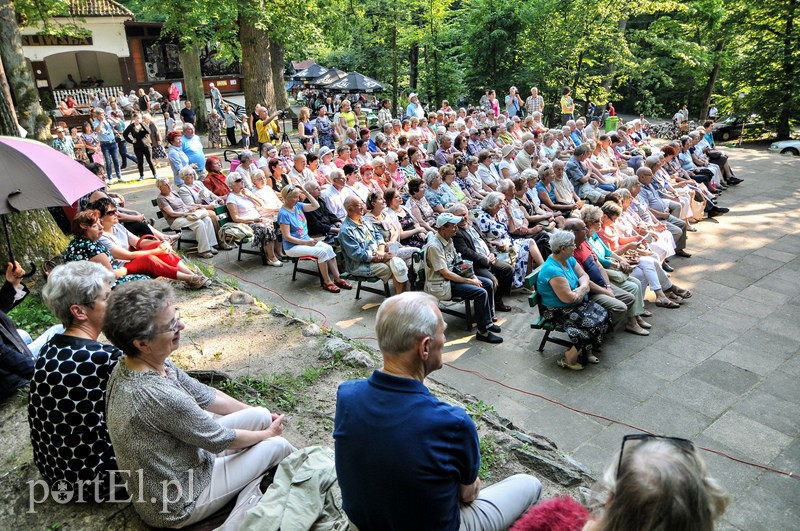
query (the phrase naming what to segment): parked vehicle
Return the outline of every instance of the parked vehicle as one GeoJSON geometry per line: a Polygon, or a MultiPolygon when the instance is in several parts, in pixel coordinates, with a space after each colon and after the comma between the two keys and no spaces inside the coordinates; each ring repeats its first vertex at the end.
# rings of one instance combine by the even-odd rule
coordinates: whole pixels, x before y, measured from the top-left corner
{"type": "Polygon", "coordinates": [[[769,152],[778,153],[784,155],[800,156],[800,140],[785,140],[772,143],[769,148],[769,152]]]}
{"type": "Polygon", "coordinates": [[[742,130],[744,125],[745,130],[752,128],[763,128],[763,122],[757,121],[758,117],[754,115],[732,115],[720,122],[715,123],[714,128],[712,132],[714,140],[719,141],[726,141],[738,138],[742,135],[742,130]]]}

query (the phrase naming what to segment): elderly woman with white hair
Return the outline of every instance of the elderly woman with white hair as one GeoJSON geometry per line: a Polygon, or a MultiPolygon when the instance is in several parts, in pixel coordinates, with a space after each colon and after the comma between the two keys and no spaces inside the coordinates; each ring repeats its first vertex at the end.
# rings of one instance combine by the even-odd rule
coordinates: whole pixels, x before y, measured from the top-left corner
{"type": "Polygon", "coordinates": [[[425,193],[425,197],[436,214],[446,212],[448,207],[458,201],[454,193],[448,186],[443,183],[442,170],[448,166],[452,169],[452,165],[443,165],[442,168],[433,167],[425,169],[423,176],[427,189],[425,193]]]}
{"type": "Polygon", "coordinates": [[[295,448],[283,438],[283,416],[261,407],[252,407],[196,380],[177,367],[168,357],[180,346],[181,333],[185,327],[176,309],[173,290],[163,282],[146,281],[131,289],[117,291],[109,298],[103,322],[103,332],[110,341],[124,352],[111,373],[106,390],[106,413],[109,432],[120,470],[133,471],[127,478],[129,492],[141,494],[133,497],[133,507],[145,523],[156,528],[180,528],[202,521],[236,498],[243,488],[293,452],[295,448]]]}
{"type": "MultiPolygon", "coordinates": [[[[204,186],[203,182],[196,179],[197,174],[195,169],[191,167],[184,167],[179,172],[179,176],[183,179],[183,184],[178,187],[177,194],[188,207],[192,207],[196,206],[207,211],[216,232],[218,235],[220,229],[218,216],[215,210],[218,206],[224,205],[224,198],[215,195],[204,186]]],[[[218,249],[223,250],[229,250],[234,248],[221,240],[218,244],[218,249]]]]}
{"type": "Polygon", "coordinates": [[[255,163],[255,154],[249,150],[242,150],[238,155],[238,159],[240,163],[235,170],[243,179],[248,190],[252,190],[253,186],[252,179],[253,174],[259,170],[255,163]]]}
{"type": "Polygon", "coordinates": [[[230,172],[225,181],[231,190],[225,202],[232,221],[249,225],[254,233],[252,244],[253,249],[263,249],[267,257],[268,266],[279,267],[283,265],[279,258],[283,253],[274,228],[275,218],[269,212],[262,201],[252,192],[246,188],[243,177],[236,172],[230,172]]]}
{"type": "Polygon", "coordinates": [[[111,485],[109,471],[118,469],[105,418],[105,390],[110,373],[122,352],[115,347],[98,341],[108,298],[115,279],[113,273],[98,263],[87,261],[78,261],[57,266],[50,274],[41,294],[46,305],[63,325],[63,331],[53,336],[44,344],[36,361],[28,398],[28,417],[34,462],[45,480],[54,488],[59,481],[66,481],[74,487],[83,486],[82,498],[95,501],[107,499],[111,485]]]}
{"type": "Polygon", "coordinates": [[[521,288],[524,283],[524,278],[536,267],[542,264],[544,260],[535,242],[529,238],[521,238],[513,239],[509,232],[509,225],[498,216],[502,208],[505,212],[505,219],[512,219],[511,209],[503,194],[499,192],[491,192],[480,202],[480,209],[475,222],[478,229],[482,235],[494,248],[499,259],[505,261],[514,267],[514,276],[512,284],[513,288],[521,288]]]}
{"type": "Polygon", "coordinates": [[[212,258],[218,252],[215,248],[218,244],[215,228],[213,223],[206,210],[197,205],[187,206],[173,190],[168,178],[160,177],[155,180],[160,193],[157,199],[157,204],[167,223],[172,229],[187,228],[192,230],[198,243],[197,251],[201,258],[212,258]]]}
{"type": "Polygon", "coordinates": [[[611,322],[608,312],[602,307],[588,298],[590,279],[573,256],[575,249],[575,235],[570,231],[554,230],[550,238],[551,256],[545,261],[538,275],[536,288],[545,309],[543,317],[560,325],[568,336],[573,344],[558,361],[560,367],[578,371],[583,370],[584,362],[597,363],[600,361],[595,354],[601,346],[605,334],[610,330],[611,322]]]}

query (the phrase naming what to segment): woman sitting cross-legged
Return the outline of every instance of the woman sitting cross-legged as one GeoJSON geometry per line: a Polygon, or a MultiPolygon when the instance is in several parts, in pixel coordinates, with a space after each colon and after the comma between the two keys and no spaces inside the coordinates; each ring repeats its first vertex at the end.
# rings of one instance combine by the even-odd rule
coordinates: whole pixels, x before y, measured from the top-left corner
{"type": "Polygon", "coordinates": [[[160,194],[157,198],[157,204],[169,226],[173,229],[188,228],[192,230],[198,243],[197,251],[201,258],[211,258],[218,252],[215,248],[218,244],[217,238],[213,223],[206,211],[198,205],[187,206],[175,192],[168,178],[160,177],[156,179],[156,186],[160,189],[160,194]]]}
{"type": "Polygon", "coordinates": [[[90,204],[89,208],[98,211],[103,228],[103,233],[99,240],[110,252],[114,259],[121,262],[130,274],[143,274],[152,277],[163,277],[185,282],[192,290],[210,286],[212,282],[207,277],[194,273],[172,249],[168,244],[153,240],[143,242],[137,237],[128,231],[118,220],[116,207],[110,199],[101,199],[90,204]]]}
{"type": "Polygon", "coordinates": [[[154,527],[180,528],[206,519],[236,497],[243,488],[293,452],[295,448],[282,437],[284,417],[260,407],[252,407],[199,382],[180,369],[168,358],[179,346],[184,325],[176,310],[173,291],[166,282],[146,281],[123,286],[109,298],[103,323],[103,332],[110,341],[124,352],[110,376],[106,393],[107,424],[119,468],[132,472],[126,476],[128,492],[133,493],[133,507],[145,523],[154,527]]]}
{"type": "Polygon", "coordinates": [[[558,362],[559,367],[582,371],[584,362],[599,363],[598,359],[594,353],[600,348],[605,334],[610,330],[611,322],[608,312],[604,308],[588,299],[589,285],[589,278],[573,256],[575,248],[575,236],[572,232],[555,229],[550,238],[551,256],[545,261],[538,275],[537,288],[545,308],[544,317],[562,326],[573,345],[558,362]]]}
{"type": "MultiPolygon", "coordinates": [[[[44,344],[36,361],[30,387],[28,413],[34,464],[53,489],[59,481],[67,481],[75,490],[82,481],[82,493],[70,492],[97,502],[107,499],[111,485],[109,472],[118,468],[105,420],[105,390],[109,375],[122,352],[115,347],[98,341],[108,297],[115,279],[113,273],[98,263],[81,261],[58,265],[50,274],[41,295],[50,310],[64,326],[64,331],[52,337],[44,344]]],[[[125,481],[117,475],[116,484],[125,481]]]]}
{"type": "Polygon", "coordinates": [[[115,275],[116,281],[112,284],[113,288],[124,282],[150,279],[145,275],[129,273],[120,261],[113,259],[111,252],[104,244],[99,241],[103,233],[103,226],[100,220],[100,213],[96,210],[84,210],[74,217],[71,224],[72,232],[74,236],[64,252],[65,262],[88,261],[97,263],[109,270],[115,275]]]}
{"type": "Polygon", "coordinates": [[[319,208],[319,202],[301,186],[286,185],[281,192],[284,201],[283,206],[278,214],[278,220],[283,238],[283,245],[286,255],[297,258],[304,256],[313,256],[317,258],[317,263],[323,282],[323,289],[333,293],[338,293],[341,289],[352,289],[351,284],[346,280],[340,278],[334,250],[331,246],[321,241],[314,240],[309,236],[305,213],[319,208]],[[309,203],[302,202],[303,195],[309,199],[309,203]]]}
{"type": "Polygon", "coordinates": [[[266,254],[269,266],[280,267],[284,264],[278,259],[282,254],[282,249],[275,233],[274,224],[275,220],[270,216],[261,200],[246,188],[243,177],[236,172],[230,172],[226,179],[228,185],[231,189],[226,201],[228,211],[232,221],[249,225],[254,233],[252,245],[254,249],[262,248],[266,254]]]}

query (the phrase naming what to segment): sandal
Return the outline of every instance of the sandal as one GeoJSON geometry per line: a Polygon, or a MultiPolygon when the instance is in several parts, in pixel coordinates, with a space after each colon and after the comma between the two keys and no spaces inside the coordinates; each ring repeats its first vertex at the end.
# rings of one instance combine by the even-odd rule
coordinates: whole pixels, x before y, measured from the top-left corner
{"type": "Polygon", "coordinates": [[[669,308],[671,309],[680,308],[680,305],[666,297],[655,300],[656,306],[664,308],[669,308]]]}
{"type": "Polygon", "coordinates": [[[683,302],[683,298],[673,291],[665,291],[665,295],[671,300],[676,303],[681,304],[679,303],[683,302]]]}
{"type": "Polygon", "coordinates": [[[332,283],[331,284],[323,285],[323,289],[332,293],[338,293],[341,291],[339,287],[332,283]]]}
{"type": "Polygon", "coordinates": [[[600,361],[597,357],[591,354],[590,353],[587,357],[587,361],[590,363],[594,364],[598,364],[600,361]]]}
{"type": "Polygon", "coordinates": [[[653,317],[653,313],[648,310],[644,309],[642,313],[641,314],[642,317],[647,318],[653,317]]]}
{"type": "Polygon", "coordinates": [[[557,361],[557,365],[562,368],[564,368],[576,371],[580,371],[584,369],[583,365],[577,362],[571,365],[567,363],[565,357],[557,361]]]}
{"type": "Polygon", "coordinates": [[[687,299],[692,297],[693,293],[690,290],[682,288],[677,287],[673,285],[672,289],[671,291],[683,299],[687,299]]]}
{"type": "Polygon", "coordinates": [[[352,288],[352,284],[347,281],[347,280],[343,279],[339,279],[334,281],[335,285],[342,289],[349,290],[353,289],[352,288]]]}

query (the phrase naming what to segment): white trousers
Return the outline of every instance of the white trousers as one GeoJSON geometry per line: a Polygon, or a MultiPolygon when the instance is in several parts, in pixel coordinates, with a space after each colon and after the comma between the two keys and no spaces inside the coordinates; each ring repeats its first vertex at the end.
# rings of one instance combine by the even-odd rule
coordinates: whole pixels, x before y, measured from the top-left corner
{"type": "MultiPolygon", "coordinates": [[[[242,489],[256,478],[266,473],[267,470],[278,464],[287,456],[297,449],[282,437],[272,437],[245,449],[223,452],[216,455],[210,483],[197,499],[194,510],[189,518],[180,524],[180,528],[201,521],[212,515],[236,497],[242,489]]],[[[242,410],[216,419],[218,423],[228,428],[258,431],[268,428],[272,421],[271,413],[261,406],[242,410]]]]}

